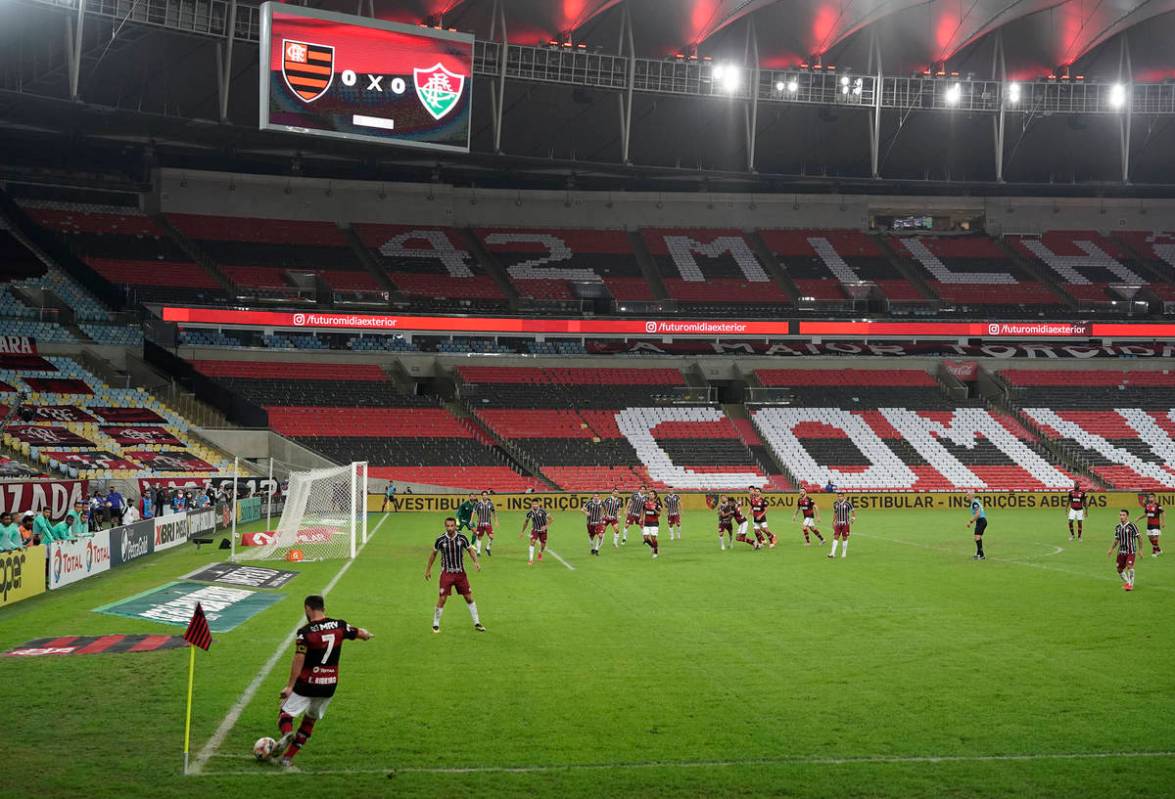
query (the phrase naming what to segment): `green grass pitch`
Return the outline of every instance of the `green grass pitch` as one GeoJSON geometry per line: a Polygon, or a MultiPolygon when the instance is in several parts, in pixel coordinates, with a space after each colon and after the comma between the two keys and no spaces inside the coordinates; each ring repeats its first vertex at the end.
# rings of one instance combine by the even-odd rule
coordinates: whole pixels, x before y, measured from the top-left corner
{"type": "MultiPolygon", "coordinates": [[[[249,759],[252,741],[275,732],[278,692],[286,677],[302,595],[323,589],[343,562],[301,564],[282,601],[198,653],[192,751],[198,752],[279,646],[281,657],[198,777],[180,774],[187,652],[0,659],[5,711],[0,731],[6,797],[59,797],[315,796],[654,796],[981,797],[1152,797],[1175,794],[1175,562],[1141,556],[1135,592],[1124,593],[1106,553],[1116,513],[1094,510],[1084,544],[1069,544],[1062,511],[991,511],[986,563],[973,562],[965,511],[862,512],[846,559],[828,560],[819,546],[806,547],[785,513],[772,515],[781,545],[771,551],[719,551],[711,513],[687,513],[684,542],[665,542],[656,562],[637,539],[590,558],[580,513],[556,514],[550,545],[573,569],[550,557],[528,568],[518,514],[502,514],[495,554],[470,578],[488,634],[474,633],[463,601],[451,598],[439,637],[430,631],[436,584],[424,583],[423,568],[444,514],[370,514],[375,536],[328,596],[328,612],[373,630],[375,640],[345,645],[340,692],[290,774],[249,759]]],[[[45,636],[181,631],[175,628],[93,613],[91,609],[146,590],[222,558],[224,553],[185,547],[0,611],[0,650],[45,636]]]]}

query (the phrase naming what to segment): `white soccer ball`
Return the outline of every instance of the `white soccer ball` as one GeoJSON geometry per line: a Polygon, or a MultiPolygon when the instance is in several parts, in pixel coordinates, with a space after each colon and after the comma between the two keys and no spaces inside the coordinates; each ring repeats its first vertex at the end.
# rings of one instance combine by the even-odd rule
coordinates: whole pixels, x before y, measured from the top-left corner
{"type": "Polygon", "coordinates": [[[253,747],[253,754],[259,761],[268,759],[272,755],[278,743],[272,737],[262,737],[257,740],[253,747]]]}

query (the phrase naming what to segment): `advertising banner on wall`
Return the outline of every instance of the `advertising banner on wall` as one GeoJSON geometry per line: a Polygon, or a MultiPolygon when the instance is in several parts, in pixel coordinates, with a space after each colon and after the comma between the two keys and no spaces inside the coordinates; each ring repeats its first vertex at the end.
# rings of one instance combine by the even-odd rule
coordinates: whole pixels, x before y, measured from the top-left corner
{"type": "Polygon", "coordinates": [[[80,581],[109,570],[111,566],[111,551],[109,531],[99,531],[90,536],[73,541],[51,543],[49,550],[49,565],[48,586],[51,591],[80,581]]]}
{"type": "Polygon", "coordinates": [[[181,545],[189,539],[189,526],[187,514],[174,514],[155,518],[151,520],[154,527],[154,551],[163,551],[181,545]]]}
{"type": "Polygon", "coordinates": [[[0,553],[0,607],[4,607],[43,593],[46,589],[45,570],[46,547],[38,545],[16,551],[0,553]]]}
{"type": "Polygon", "coordinates": [[[56,522],[63,520],[75,501],[83,501],[88,489],[88,483],[84,480],[65,481],[53,480],[32,480],[0,483],[0,512],[9,512],[17,515],[27,512],[39,512],[46,506],[50,507],[52,519],[56,522]]]}
{"type": "Polygon", "coordinates": [[[149,519],[109,530],[111,546],[111,567],[119,567],[155,551],[154,542],[154,535],[155,529],[154,520],[149,519]]]}

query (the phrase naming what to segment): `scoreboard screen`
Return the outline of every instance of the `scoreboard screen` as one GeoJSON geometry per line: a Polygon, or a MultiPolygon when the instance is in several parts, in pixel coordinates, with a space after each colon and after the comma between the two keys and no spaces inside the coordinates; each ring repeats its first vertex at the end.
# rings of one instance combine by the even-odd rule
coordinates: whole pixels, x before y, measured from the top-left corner
{"type": "Polygon", "coordinates": [[[459,152],[469,152],[474,36],[370,19],[267,1],[263,6],[260,45],[260,128],[459,152]]]}

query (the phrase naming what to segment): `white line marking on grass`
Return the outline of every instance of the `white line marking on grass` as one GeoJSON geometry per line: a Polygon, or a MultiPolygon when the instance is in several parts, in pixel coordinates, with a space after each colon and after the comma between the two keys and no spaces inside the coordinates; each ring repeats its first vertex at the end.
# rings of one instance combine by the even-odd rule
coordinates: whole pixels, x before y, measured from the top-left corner
{"type": "Polygon", "coordinates": [[[549,553],[567,568],[570,570],[575,571],[575,567],[567,561],[556,552],[552,549],[548,548],[546,551],[549,553]]]}
{"type": "MultiPolygon", "coordinates": [[[[288,648],[289,636],[283,638],[276,649],[231,707],[219,726],[195,757],[190,771],[190,775],[199,775],[210,757],[214,755],[219,747],[233,728],[244,710],[251,702],[259,689],[288,648]]],[[[356,558],[347,560],[323,589],[321,595],[325,597],[334,588],[389,516],[385,514],[368,536],[367,542],[362,543],[356,553],[356,558]]],[[[306,622],[300,618],[291,632],[292,636],[306,622]]]]}
{"type": "MultiPolygon", "coordinates": [[[[503,766],[367,768],[347,769],[299,770],[307,776],[382,774],[392,775],[403,774],[449,775],[458,774],[533,774],[582,771],[715,768],[773,765],[807,765],[830,766],[1010,762],[1062,760],[1158,759],[1175,757],[1174,751],[1150,752],[1032,753],[992,755],[869,755],[835,758],[814,756],[676,761],[639,761],[603,763],[503,766]]],[[[285,771],[259,765],[258,769],[214,772],[205,776],[287,776],[285,771]]]]}

